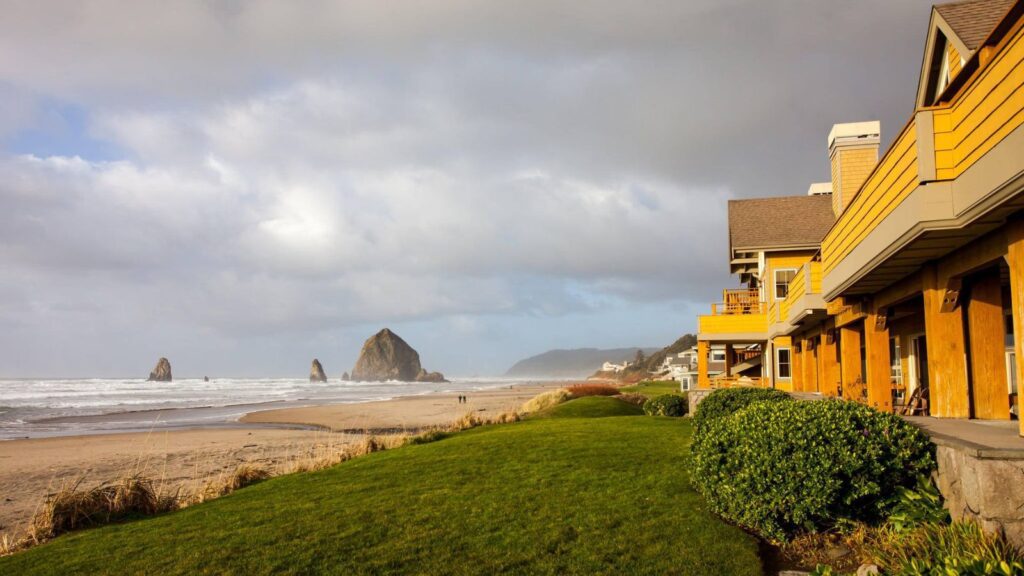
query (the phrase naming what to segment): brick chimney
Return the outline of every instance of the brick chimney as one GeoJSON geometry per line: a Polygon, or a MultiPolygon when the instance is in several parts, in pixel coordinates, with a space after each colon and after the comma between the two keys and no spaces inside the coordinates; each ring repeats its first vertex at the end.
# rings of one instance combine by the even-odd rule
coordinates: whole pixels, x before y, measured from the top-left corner
{"type": "Polygon", "coordinates": [[[828,137],[828,143],[831,165],[833,210],[837,219],[849,204],[878,161],[878,151],[880,139],[880,123],[876,121],[837,124],[832,127],[828,137]]]}

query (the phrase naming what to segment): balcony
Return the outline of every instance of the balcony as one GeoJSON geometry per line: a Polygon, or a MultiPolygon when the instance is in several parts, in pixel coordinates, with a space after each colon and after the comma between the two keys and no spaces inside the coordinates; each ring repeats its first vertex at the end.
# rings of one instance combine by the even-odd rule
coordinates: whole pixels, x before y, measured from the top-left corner
{"type": "Polygon", "coordinates": [[[698,321],[699,338],[712,341],[762,341],[767,330],[766,304],[761,301],[759,291],[751,289],[728,289],[723,291],[722,302],[712,304],[711,314],[699,316],[698,321]]]}
{"type": "Polygon", "coordinates": [[[1024,27],[1016,26],[995,33],[968,61],[935,106],[919,109],[904,127],[822,242],[823,291],[829,300],[841,294],[870,294],[888,285],[894,277],[906,276],[926,261],[937,258],[964,244],[966,239],[987,232],[986,222],[996,222],[1014,210],[1011,200],[1012,188],[999,185],[1018,176],[1021,165],[1019,150],[1024,144],[1024,95],[1020,75],[1024,65],[1024,27]],[[976,228],[971,235],[955,231],[969,226],[976,228]],[[904,253],[914,253],[912,258],[898,258],[904,253]]]}

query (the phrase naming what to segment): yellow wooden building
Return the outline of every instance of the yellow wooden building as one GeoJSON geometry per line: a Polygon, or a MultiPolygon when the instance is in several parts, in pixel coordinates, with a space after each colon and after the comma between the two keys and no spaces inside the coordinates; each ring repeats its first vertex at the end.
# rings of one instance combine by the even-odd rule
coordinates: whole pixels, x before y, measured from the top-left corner
{"type": "Polygon", "coordinates": [[[836,124],[826,139],[832,178],[830,185],[813,185],[810,195],[730,203],[730,264],[744,288],[726,291],[709,315],[699,317],[698,346],[703,351],[712,343],[727,343],[727,370],[713,380],[701,371],[699,385],[709,387],[749,384],[847,397],[884,410],[911,410],[940,417],[1006,420],[1018,416],[1017,384],[1024,374],[1024,325],[1024,0],[970,0],[932,8],[914,111],[884,154],[880,155],[878,122],[836,124]],[[779,218],[778,204],[798,207],[805,218],[779,218]],[[821,225],[820,239],[813,243],[778,242],[787,238],[811,239],[821,225]],[[806,207],[826,201],[829,209],[825,215],[806,207]],[[757,234],[732,229],[737,226],[758,228],[757,234]]]}

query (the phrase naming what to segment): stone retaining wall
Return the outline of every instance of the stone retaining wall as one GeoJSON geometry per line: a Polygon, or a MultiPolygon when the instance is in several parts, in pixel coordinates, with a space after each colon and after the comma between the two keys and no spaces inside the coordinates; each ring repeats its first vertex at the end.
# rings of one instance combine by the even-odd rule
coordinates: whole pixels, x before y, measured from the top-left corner
{"type": "Polygon", "coordinates": [[[986,531],[1004,534],[1009,541],[1019,547],[1024,547],[1024,467],[1024,455],[1017,451],[1002,451],[966,446],[939,438],[932,438],[937,447],[938,470],[935,474],[936,484],[946,501],[946,506],[955,520],[971,520],[977,522],[986,531]]]}
{"type": "Polygon", "coordinates": [[[692,416],[695,412],[698,404],[714,390],[711,389],[692,389],[687,392],[689,407],[688,414],[692,416]]]}

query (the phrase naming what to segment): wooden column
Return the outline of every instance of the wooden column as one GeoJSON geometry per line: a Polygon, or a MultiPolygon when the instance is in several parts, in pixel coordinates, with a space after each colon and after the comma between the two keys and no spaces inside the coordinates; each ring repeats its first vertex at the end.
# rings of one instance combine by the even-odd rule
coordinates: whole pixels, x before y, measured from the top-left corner
{"type": "Polygon", "coordinates": [[[861,340],[861,333],[855,322],[853,325],[846,325],[840,328],[840,356],[842,391],[843,398],[850,400],[860,400],[860,391],[863,386],[863,375],[861,369],[861,358],[860,354],[861,340]]]}
{"type": "Polygon", "coordinates": [[[807,392],[820,392],[820,385],[818,376],[818,362],[817,358],[819,351],[817,346],[818,336],[814,336],[809,338],[805,338],[803,342],[804,358],[804,387],[807,392]]]}
{"type": "Polygon", "coordinates": [[[958,300],[956,286],[944,279],[940,281],[933,265],[922,269],[925,327],[927,349],[931,412],[932,416],[954,418],[966,418],[970,417],[963,312],[958,300]]]}
{"type": "Polygon", "coordinates": [[[1005,336],[1000,273],[997,266],[972,277],[969,299],[967,303],[968,337],[970,354],[972,417],[980,419],[997,419],[1006,420],[1010,419],[1005,360],[1005,336]]]}
{"type": "Polygon", "coordinates": [[[868,405],[878,410],[888,412],[892,412],[891,371],[891,364],[889,344],[889,332],[884,311],[873,310],[864,321],[864,336],[866,363],[867,400],[868,405]]]}
{"type": "Polygon", "coordinates": [[[703,389],[708,389],[711,387],[708,372],[708,361],[709,345],[708,341],[698,341],[697,348],[697,366],[698,376],[697,387],[703,389]]]}
{"type": "Polygon", "coordinates": [[[801,345],[801,341],[794,336],[791,341],[790,352],[790,371],[792,391],[796,392],[803,391],[803,374],[802,365],[803,353],[801,345]]]}
{"type": "Polygon", "coordinates": [[[734,362],[734,350],[732,344],[725,344],[725,356],[724,373],[726,377],[732,377],[732,369],[734,362]]]}
{"type": "MultiPolygon", "coordinates": [[[[1019,387],[1024,381],[1024,220],[1014,220],[1007,224],[1006,228],[1008,245],[1006,260],[1009,266],[1011,301],[1017,381],[1019,387]]],[[[1019,413],[1019,434],[1024,437],[1024,420],[1019,413]]],[[[1020,391],[1018,387],[1018,406],[1021,406],[1020,391]]]]}
{"type": "Polygon", "coordinates": [[[819,370],[820,376],[820,390],[825,396],[837,397],[841,375],[838,357],[838,347],[836,343],[834,322],[830,320],[823,325],[819,344],[818,357],[820,366],[819,370]]]}

